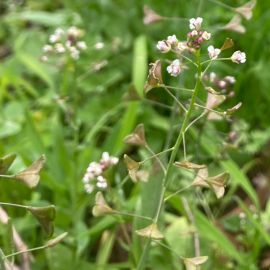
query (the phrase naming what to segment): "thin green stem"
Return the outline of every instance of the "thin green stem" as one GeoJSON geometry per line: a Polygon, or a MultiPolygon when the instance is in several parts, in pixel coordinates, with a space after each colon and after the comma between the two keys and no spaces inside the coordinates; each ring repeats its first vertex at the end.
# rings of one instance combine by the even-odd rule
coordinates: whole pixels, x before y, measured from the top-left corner
{"type": "MultiPolygon", "coordinates": [[[[201,76],[202,70],[200,62],[200,52],[198,52],[197,55],[197,76],[196,83],[194,89],[194,91],[191,98],[190,105],[187,111],[186,111],[184,119],[179,133],[169,160],[166,172],[163,179],[162,184],[163,185],[159,200],[159,201],[155,217],[154,218],[154,223],[158,223],[157,222],[161,213],[161,210],[164,203],[164,197],[166,190],[166,189],[169,185],[172,179],[171,177],[171,173],[176,156],[178,152],[183,139],[183,134],[188,124],[188,122],[190,118],[195,105],[194,106],[201,84],[201,76]]],[[[149,253],[151,239],[150,238],[147,244],[144,249],[139,262],[137,270],[141,270],[144,269],[148,253],[149,253]]]]}
{"type": "Polygon", "coordinates": [[[8,206],[21,208],[28,209],[29,207],[28,206],[16,204],[12,203],[0,202],[0,205],[3,206],[8,206]]]}
{"type": "Polygon", "coordinates": [[[219,1],[213,0],[208,0],[208,1],[220,6],[224,7],[225,8],[230,10],[234,10],[234,8],[230,6],[219,1]]]}
{"type": "Polygon", "coordinates": [[[183,91],[194,92],[194,89],[185,88],[179,87],[170,86],[162,84],[160,84],[159,87],[165,87],[169,89],[179,90],[183,91]]]}
{"type": "Polygon", "coordinates": [[[153,219],[149,217],[139,215],[130,213],[124,212],[113,210],[113,212],[111,213],[118,215],[124,216],[128,216],[142,219],[144,220],[153,221],[153,219]]]}
{"type": "Polygon", "coordinates": [[[191,186],[192,188],[192,184],[191,184],[187,186],[178,190],[165,198],[164,201],[165,202],[176,195],[190,188],[191,186]]]}
{"type": "Polygon", "coordinates": [[[13,175],[0,175],[0,178],[12,179],[16,176],[13,175]]]}
{"type": "Polygon", "coordinates": [[[22,250],[14,253],[3,256],[2,259],[5,259],[11,257],[16,256],[23,253],[31,252],[47,248],[47,246],[42,246],[38,247],[26,250],[22,250]]]}
{"type": "Polygon", "coordinates": [[[158,156],[162,155],[168,152],[170,152],[174,149],[172,148],[174,147],[170,148],[155,154],[155,153],[151,156],[146,158],[142,161],[139,163],[142,164],[152,159],[157,157],[158,156]]]}
{"type": "Polygon", "coordinates": [[[187,110],[184,106],[171,92],[167,87],[163,87],[166,91],[175,101],[179,106],[181,108],[186,112],[187,112],[187,110]]]}
{"type": "Polygon", "coordinates": [[[213,59],[207,60],[201,63],[201,65],[202,65],[206,64],[210,62],[221,61],[231,61],[231,58],[216,58],[218,59],[213,59]]]}

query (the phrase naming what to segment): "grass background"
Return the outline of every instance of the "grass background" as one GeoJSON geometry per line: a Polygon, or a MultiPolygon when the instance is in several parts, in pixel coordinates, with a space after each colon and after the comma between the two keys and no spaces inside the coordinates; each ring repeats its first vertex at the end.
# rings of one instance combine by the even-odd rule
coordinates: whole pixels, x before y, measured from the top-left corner
{"type": "MultiPolygon", "coordinates": [[[[202,253],[211,257],[204,269],[268,269],[262,265],[269,256],[269,236],[268,231],[270,212],[268,201],[269,193],[269,146],[270,130],[269,126],[270,106],[269,82],[270,40],[269,30],[270,2],[259,0],[251,20],[242,22],[248,31],[244,34],[222,31],[215,32],[216,27],[229,21],[233,16],[232,12],[208,1],[147,1],[101,0],[12,1],[5,0],[0,3],[0,62],[0,152],[2,156],[9,153],[17,153],[17,158],[11,169],[12,173],[22,169],[43,153],[47,155],[47,164],[38,188],[31,192],[22,185],[1,181],[0,200],[33,205],[55,204],[57,209],[55,228],[56,233],[69,232],[67,240],[53,249],[35,253],[32,269],[132,269],[141,251],[138,239],[134,238],[133,246],[124,246],[120,222],[130,230],[131,218],[125,221],[109,217],[95,219],[90,215],[95,195],[85,194],[81,180],[89,162],[98,159],[104,150],[120,157],[126,152],[138,158],[146,157],[146,151],[125,147],[122,140],[139,123],[144,122],[149,143],[156,152],[161,151],[173,120],[168,110],[152,106],[146,100],[127,102],[123,100],[123,95],[134,86],[141,96],[148,69],[148,63],[155,61],[160,56],[155,49],[156,42],[174,33],[181,39],[185,38],[188,27],[186,21],[170,20],[147,26],[143,24],[143,5],[147,5],[163,16],[191,18],[198,15],[203,16],[206,28],[214,33],[214,45],[221,46],[226,37],[231,37],[235,42],[235,49],[245,51],[248,59],[246,65],[220,64],[214,67],[219,74],[236,76],[235,96],[226,103],[226,107],[242,101],[244,105],[236,115],[233,128],[241,133],[238,149],[229,151],[225,159],[221,159],[223,134],[231,130],[232,123],[210,124],[205,128],[197,154],[192,138],[188,138],[187,143],[191,155],[202,161],[209,161],[213,171],[223,168],[231,173],[232,178],[229,191],[221,202],[206,194],[215,215],[215,222],[210,221],[197,209],[196,202],[192,205],[202,239],[202,253]],[[67,27],[75,25],[85,30],[84,39],[89,47],[76,64],[72,63],[62,70],[55,64],[41,63],[42,47],[56,27],[67,27]],[[242,210],[241,201],[250,202],[256,205],[258,210],[256,218],[249,208],[242,210]],[[246,223],[242,226],[238,218],[239,210],[247,213],[246,223]],[[106,60],[108,65],[98,71],[94,70],[95,65],[106,60]],[[105,48],[97,51],[94,46],[98,42],[104,42],[105,48]],[[234,195],[242,200],[235,202],[234,195]]],[[[122,160],[116,170],[110,171],[108,176],[113,187],[108,196],[119,208],[151,215],[155,208],[156,199],[153,190],[159,186],[150,182],[141,188],[129,182],[123,196],[116,183],[125,177],[126,173],[122,160]]],[[[183,256],[192,256],[192,242],[189,236],[176,236],[187,230],[188,226],[180,197],[170,201],[164,216],[166,243],[183,256]]],[[[21,210],[7,209],[16,227],[29,247],[39,246],[47,238],[30,215],[21,210]]],[[[169,251],[157,245],[150,254],[150,269],[183,269],[178,259],[169,251]]],[[[164,74],[166,83],[174,85],[181,84],[192,86],[194,77],[183,74],[178,83],[164,74]]],[[[149,99],[171,104],[171,100],[158,88],[149,94],[149,99]]],[[[6,252],[9,248],[5,226],[1,225],[0,236],[1,248],[6,252]]],[[[246,1],[222,1],[235,7],[246,1]]],[[[193,130],[193,138],[197,136],[198,128],[193,130]]],[[[193,195],[188,193],[187,197],[192,200],[193,195]]]]}

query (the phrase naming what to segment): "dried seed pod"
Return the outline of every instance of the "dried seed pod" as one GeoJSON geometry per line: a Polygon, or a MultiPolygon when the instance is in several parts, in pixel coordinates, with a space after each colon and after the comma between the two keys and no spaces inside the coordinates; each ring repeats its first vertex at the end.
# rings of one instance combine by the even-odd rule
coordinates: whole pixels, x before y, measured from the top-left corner
{"type": "Polygon", "coordinates": [[[177,167],[181,167],[183,168],[197,170],[202,169],[206,167],[206,165],[202,164],[197,164],[187,161],[179,161],[181,162],[177,161],[179,162],[174,162],[174,165],[177,167]]]}
{"type": "Polygon", "coordinates": [[[253,14],[252,15],[252,11],[256,4],[256,0],[252,0],[243,5],[237,8],[235,8],[235,11],[245,18],[245,19],[249,20],[251,19],[253,14]]]}
{"type": "Polygon", "coordinates": [[[139,124],[131,134],[126,136],[124,139],[124,143],[132,145],[142,146],[146,146],[147,144],[145,139],[145,135],[144,126],[143,124],[139,124]]]}
{"type": "Polygon", "coordinates": [[[223,51],[230,48],[234,46],[234,43],[232,39],[230,38],[226,38],[226,39],[223,44],[221,48],[219,49],[222,51],[223,51]]]}
{"type": "Polygon", "coordinates": [[[95,204],[92,210],[92,215],[96,217],[105,215],[113,213],[113,209],[108,205],[103,196],[101,192],[97,192],[97,193],[95,197],[95,204]]]}
{"type": "Polygon", "coordinates": [[[239,16],[238,14],[234,16],[223,28],[223,29],[232,31],[240,33],[242,33],[242,34],[246,32],[246,28],[241,24],[242,18],[241,20],[241,16],[239,16]]]}
{"type": "Polygon", "coordinates": [[[137,234],[143,237],[159,240],[163,238],[164,238],[163,234],[158,230],[157,225],[156,223],[152,223],[152,224],[146,227],[136,231],[137,234]]]}
{"type": "Polygon", "coordinates": [[[161,62],[162,61],[158,60],[155,63],[151,63],[150,66],[149,72],[146,84],[145,83],[144,89],[145,93],[146,93],[152,89],[152,88],[159,87],[159,85],[163,84],[162,73],[162,69],[161,62]]]}
{"type": "Polygon", "coordinates": [[[186,270],[196,270],[198,266],[203,264],[204,263],[208,260],[208,256],[199,256],[201,257],[186,258],[182,259],[184,260],[184,264],[186,268],[186,270]]]}
{"type": "Polygon", "coordinates": [[[43,154],[39,159],[34,162],[34,163],[24,170],[16,174],[14,177],[17,180],[23,181],[27,186],[31,188],[35,187],[38,183],[40,178],[40,172],[43,167],[46,160],[45,156],[43,154]]]}

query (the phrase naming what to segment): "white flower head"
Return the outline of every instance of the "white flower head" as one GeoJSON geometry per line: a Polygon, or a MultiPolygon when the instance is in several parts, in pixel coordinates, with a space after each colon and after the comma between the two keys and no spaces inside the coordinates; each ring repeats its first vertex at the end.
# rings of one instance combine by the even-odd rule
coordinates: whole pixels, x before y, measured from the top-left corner
{"type": "Polygon", "coordinates": [[[51,45],[47,44],[46,43],[43,47],[42,51],[43,49],[43,53],[44,51],[45,53],[52,52],[53,51],[53,47],[51,45]]]}
{"type": "Polygon", "coordinates": [[[77,42],[76,46],[77,44],[77,48],[81,49],[82,50],[86,50],[87,48],[87,46],[85,42],[84,41],[81,41],[77,42]]]}
{"type": "Polygon", "coordinates": [[[50,35],[49,38],[50,43],[57,43],[55,42],[59,41],[60,37],[59,35],[52,34],[54,35],[50,35]]]}
{"type": "Polygon", "coordinates": [[[102,42],[97,42],[95,45],[95,49],[100,50],[104,48],[105,44],[102,42]]]}
{"type": "Polygon", "coordinates": [[[170,51],[171,50],[171,46],[167,41],[163,40],[164,41],[158,41],[157,45],[156,46],[157,49],[162,53],[166,53],[170,51]]]}
{"type": "Polygon", "coordinates": [[[175,45],[177,45],[178,41],[177,37],[175,36],[177,35],[171,35],[173,36],[168,36],[166,41],[168,41],[166,42],[172,46],[175,45]]]}
{"type": "Polygon", "coordinates": [[[239,51],[235,51],[231,57],[232,62],[239,64],[241,63],[245,63],[246,61],[246,55],[245,53],[238,50],[239,51]]]}
{"type": "Polygon", "coordinates": [[[62,43],[56,43],[55,46],[55,51],[58,53],[64,53],[66,50],[62,43]]]}
{"type": "Polygon", "coordinates": [[[76,38],[79,38],[82,34],[82,30],[78,28],[75,26],[71,26],[67,31],[68,35],[72,36],[76,38]]]}
{"type": "Polygon", "coordinates": [[[196,30],[200,30],[203,20],[203,18],[199,17],[195,18],[193,18],[189,20],[189,27],[191,30],[196,29],[196,30]]]}
{"type": "Polygon", "coordinates": [[[167,71],[170,75],[175,77],[179,75],[181,71],[180,61],[181,60],[177,59],[175,60],[167,67],[167,71]]]}
{"type": "Polygon", "coordinates": [[[93,192],[94,188],[94,186],[90,184],[89,185],[88,183],[84,185],[85,191],[90,194],[91,193],[93,192]]]}
{"type": "Polygon", "coordinates": [[[221,51],[220,49],[214,48],[214,46],[210,45],[208,48],[208,54],[210,59],[212,59],[212,60],[217,58],[221,51]]]}
{"type": "Polygon", "coordinates": [[[222,80],[221,80],[219,81],[218,82],[218,86],[221,88],[225,88],[227,84],[226,85],[226,81],[222,80]]]}
{"type": "Polygon", "coordinates": [[[211,33],[209,33],[206,31],[205,30],[202,34],[202,38],[205,40],[209,40],[211,37],[211,33]]]}
{"type": "Polygon", "coordinates": [[[72,46],[73,47],[68,48],[70,49],[70,53],[71,57],[75,60],[78,60],[80,56],[80,51],[76,48],[72,46]]]}

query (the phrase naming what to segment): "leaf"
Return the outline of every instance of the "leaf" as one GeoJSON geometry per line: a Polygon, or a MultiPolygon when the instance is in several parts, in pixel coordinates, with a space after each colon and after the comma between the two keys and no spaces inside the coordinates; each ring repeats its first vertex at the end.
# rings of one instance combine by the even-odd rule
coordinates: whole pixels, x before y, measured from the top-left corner
{"type": "Polygon", "coordinates": [[[140,125],[137,125],[134,131],[129,135],[128,135],[124,138],[124,142],[127,144],[141,146],[146,146],[145,133],[144,129],[144,125],[142,124],[138,124],[140,125]]]}
{"type": "Polygon", "coordinates": [[[226,38],[226,39],[223,44],[221,48],[219,49],[222,51],[223,51],[230,48],[234,46],[234,43],[232,39],[230,38],[226,38]]]}
{"type": "Polygon", "coordinates": [[[45,246],[49,248],[52,247],[53,247],[59,243],[63,241],[63,240],[68,234],[69,233],[65,232],[63,233],[58,236],[54,238],[49,240],[45,245],[45,246]]]}
{"type": "Polygon", "coordinates": [[[53,222],[55,218],[56,211],[55,210],[55,206],[53,205],[49,205],[51,206],[39,207],[26,207],[39,222],[47,234],[50,236],[53,234],[54,228],[54,224],[53,222]]]}
{"type": "Polygon", "coordinates": [[[134,45],[134,49],[133,68],[132,81],[139,96],[143,97],[144,84],[146,79],[147,69],[147,48],[146,37],[144,36],[140,36],[135,39],[134,45]]]}
{"type": "Polygon", "coordinates": [[[152,224],[144,228],[137,230],[136,231],[137,234],[143,237],[159,240],[163,238],[164,238],[163,234],[158,230],[157,225],[156,223],[152,223],[152,224]]]}
{"type": "Polygon", "coordinates": [[[199,165],[201,164],[197,164],[187,161],[177,161],[179,162],[174,162],[174,164],[177,168],[178,167],[189,169],[197,170],[202,169],[206,167],[207,166],[203,164],[199,165]]]}
{"type": "Polygon", "coordinates": [[[10,154],[5,156],[0,159],[0,174],[5,174],[8,170],[12,164],[16,157],[16,154],[10,154]]]}
{"type": "Polygon", "coordinates": [[[194,213],[196,224],[196,226],[201,236],[205,238],[218,245],[220,249],[219,250],[220,254],[224,253],[230,256],[235,259],[238,263],[244,264],[245,260],[245,256],[239,251],[235,248],[235,247],[223,233],[207,218],[197,210],[194,213]]]}
{"type": "Polygon", "coordinates": [[[96,196],[95,197],[95,204],[92,210],[92,212],[93,216],[97,217],[105,215],[112,213],[113,213],[113,209],[110,207],[108,205],[103,196],[101,192],[97,192],[96,196]]]}
{"type": "Polygon", "coordinates": [[[18,173],[13,177],[16,179],[22,181],[29,187],[32,188],[36,186],[38,184],[40,177],[39,173],[43,167],[46,160],[45,155],[42,155],[42,156],[26,169],[18,173]]]}
{"type": "Polygon", "coordinates": [[[183,259],[186,269],[187,270],[195,270],[198,268],[196,267],[203,264],[208,260],[208,256],[199,256],[201,257],[185,258],[183,259]]]}

